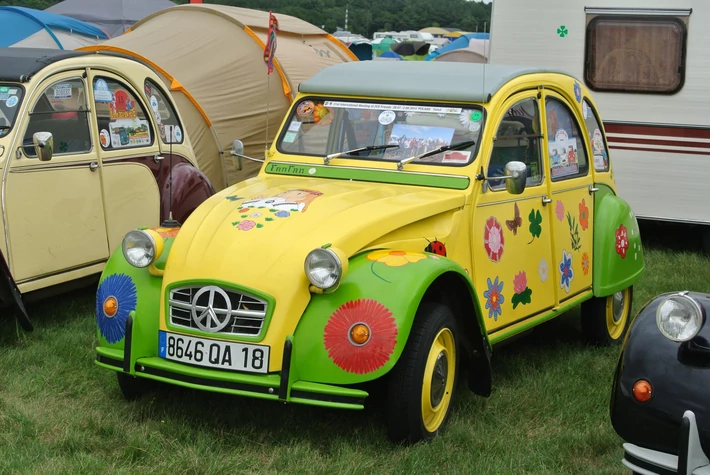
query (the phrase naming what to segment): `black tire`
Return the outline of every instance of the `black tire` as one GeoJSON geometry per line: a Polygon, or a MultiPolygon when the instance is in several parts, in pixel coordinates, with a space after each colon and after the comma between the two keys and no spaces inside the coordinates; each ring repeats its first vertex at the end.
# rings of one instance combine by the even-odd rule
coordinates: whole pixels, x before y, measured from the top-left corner
{"type": "Polygon", "coordinates": [[[633,288],[630,287],[622,291],[607,297],[600,298],[594,297],[584,302],[581,309],[581,320],[582,332],[587,342],[600,346],[609,346],[618,345],[622,342],[631,322],[631,311],[633,300],[633,288]],[[618,294],[622,294],[622,308],[617,320],[614,300],[618,298],[618,294]]]}
{"type": "Polygon", "coordinates": [[[450,415],[458,374],[460,356],[458,336],[455,318],[450,309],[444,305],[432,303],[423,303],[417,311],[411,332],[403,352],[388,379],[387,400],[387,422],[389,439],[397,443],[404,442],[413,443],[423,440],[430,440],[442,431],[450,415]],[[427,395],[424,390],[427,370],[427,363],[440,347],[448,350],[439,352],[432,364],[432,372],[429,382],[430,391],[427,395]],[[430,408],[437,411],[427,427],[422,407],[425,396],[430,408]],[[449,346],[453,347],[454,362],[453,367],[453,377],[450,368],[450,355],[449,346]],[[447,376],[444,380],[437,376],[438,384],[432,384],[435,372],[439,375],[445,372],[447,376]],[[442,341],[450,342],[448,346],[439,346],[442,341]],[[438,349],[433,349],[436,340],[438,349]]]}
{"type": "Polygon", "coordinates": [[[144,378],[138,378],[122,372],[116,372],[119,387],[125,399],[130,401],[138,399],[147,393],[151,391],[154,387],[151,380],[148,380],[144,378]]]}

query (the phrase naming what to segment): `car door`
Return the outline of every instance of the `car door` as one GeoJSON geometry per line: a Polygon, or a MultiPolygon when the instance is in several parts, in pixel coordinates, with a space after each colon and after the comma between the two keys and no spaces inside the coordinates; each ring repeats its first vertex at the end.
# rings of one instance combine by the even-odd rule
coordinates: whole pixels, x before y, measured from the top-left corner
{"type": "Polygon", "coordinates": [[[488,331],[493,334],[552,308],[555,302],[554,285],[548,275],[552,263],[550,221],[542,200],[547,193],[541,142],[542,137],[541,108],[535,90],[510,97],[501,109],[502,113],[490,121],[497,129],[490,155],[483,164],[485,174],[489,179],[485,182],[474,211],[472,252],[475,264],[474,277],[488,331]],[[505,181],[494,178],[504,175],[504,165],[510,161],[523,161],[528,167],[527,187],[522,194],[510,194],[506,189],[505,181]]]}
{"type": "Polygon", "coordinates": [[[14,279],[19,283],[102,262],[108,258],[107,238],[96,142],[89,126],[90,110],[87,105],[87,87],[84,70],[75,70],[54,75],[42,82],[30,98],[29,117],[22,118],[23,145],[9,162],[9,173],[3,187],[5,197],[10,263],[14,279]],[[33,133],[48,132],[53,135],[54,151],[50,161],[40,161],[32,145],[33,133]]]}
{"type": "Polygon", "coordinates": [[[592,285],[593,234],[592,230],[594,208],[589,160],[590,155],[578,115],[563,97],[553,92],[547,92],[544,96],[546,127],[545,147],[548,160],[550,188],[549,219],[552,224],[553,240],[553,276],[558,297],[558,303],[562,303],[590,289],[592,285]]]}
{"type": "Polygon", "coordinates": [[[161,166],[161,157],[154,124],[144,102],[129,81],[107,71],[92,69],[89,75],[92,87],[91,98],[95,110],[93,128],[99,140],[98,146],[106,213],[108,240],[111,251],[119,246],[126,232],[136,227],[160,225],[160,192],[156,178],[161,166]]]}

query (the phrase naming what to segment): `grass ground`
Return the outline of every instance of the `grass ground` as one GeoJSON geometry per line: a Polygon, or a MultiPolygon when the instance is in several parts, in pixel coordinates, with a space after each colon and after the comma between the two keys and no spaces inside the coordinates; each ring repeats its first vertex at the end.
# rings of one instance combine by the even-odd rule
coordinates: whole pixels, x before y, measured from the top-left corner
{"type": "MultiPolygon", "coordinates": [[[[397,448],[388,442],[379,409],[354,412],[317,409],[167,387],[133,404],[123,400],[113,373],[93,365],[95,338],[92,288],[35,304],[31,308],[36,330],[29,335],[18,331],[12,318],[0,317],[0,473],[349,473],[586,474],[623,473],[621,441],[610,426],[608,408],[611,383],[619,348],[599,349],[585,346],[580,336],[577,310],[544,325],[537,330],[494,352],[493,395],[486,400],[460,388],[447,432],[431,443],[397,448]]],[[[710,292],[710,259],[694,252],[645,245],[647,272],[635,289],[634,313],[651,297],[663,291],[687,289],[710,292]]]]}

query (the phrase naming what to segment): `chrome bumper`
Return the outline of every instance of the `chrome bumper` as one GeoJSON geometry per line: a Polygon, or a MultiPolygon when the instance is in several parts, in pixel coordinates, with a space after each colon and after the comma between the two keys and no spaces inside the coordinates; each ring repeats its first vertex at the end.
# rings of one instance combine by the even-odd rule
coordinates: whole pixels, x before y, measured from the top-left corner
{"type": "Polygon", "coordinates": [[[710,475],[710,461],[702,449],[700,442],[695,415],[692,411],[686,411],[683,416],[679,442],[679,455],[677,456],[658,451],[647,449],[628,443],[623,444],[625,453],[622,461],[623,465],[637,474],[644,475],[663,475],[670,474],[693,475],[710,475]]]}

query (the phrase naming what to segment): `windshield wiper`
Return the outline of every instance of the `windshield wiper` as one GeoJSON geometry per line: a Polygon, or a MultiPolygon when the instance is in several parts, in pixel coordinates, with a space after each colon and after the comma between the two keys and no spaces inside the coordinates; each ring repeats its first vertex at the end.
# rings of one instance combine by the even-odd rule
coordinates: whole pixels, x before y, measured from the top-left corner
{"type": "Polygon", "coordinates": [[[417,159],[425,158],[431,156],[436,155],[443,152],[451,150],[456,150],[468,148],[475,145],[476,141],[463,141],[455,144],[443,146],[437,149],[417,155],[403,159],[398,162],[397,169],[402,170],[405,164],[417,159]]]}
{"type": "Polygon", "coordinates": [[[398,148],[400,145],[390,144],[382,144],[376,145],[368,146],[350,150],[327,155],[324,158],[324,164],[328,165],[333,158],[337,158],[342,156],[356,153],[365,151],[369,151],[382,150],[392,148],[398,148]]]}

